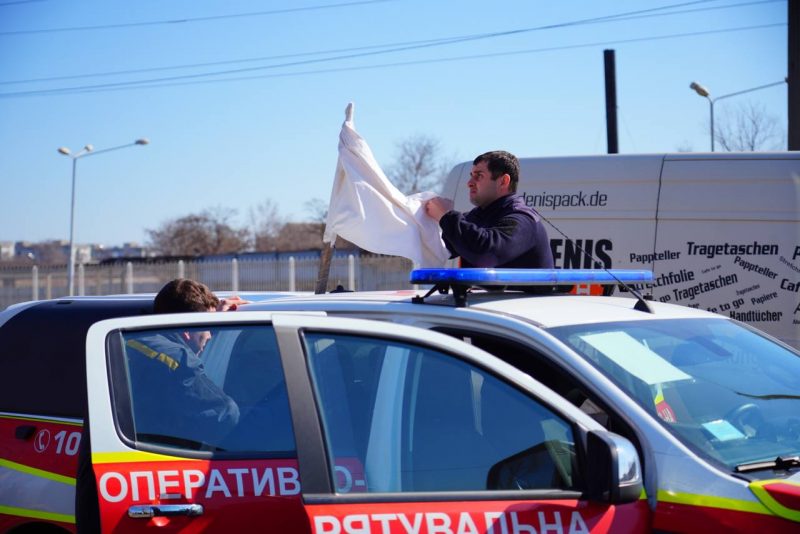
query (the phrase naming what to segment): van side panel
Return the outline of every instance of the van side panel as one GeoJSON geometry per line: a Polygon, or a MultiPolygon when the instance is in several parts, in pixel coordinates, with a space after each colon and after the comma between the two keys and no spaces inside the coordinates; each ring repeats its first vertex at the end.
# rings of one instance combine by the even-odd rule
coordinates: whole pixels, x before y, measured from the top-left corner
{"type": "Polygon", "coordinates": [[[662,179],[656,251],[669,251],[655,261],[656,287],[653,295],[661,301],[703,308],[750,324],[796,347],[800,346],[800,218],[800,158],[746,160],[737,158],[721,159],[711,160],[690,159],[665,161],[662,179]]]}
{"type": "MultiPolygon", "coordinates": [[[[800,349],[800,153],[778,153],[623,155],[537,158],[521,158],[521,174],[518,194],[569,238],[547,224],[556,268],[590,268],[596,266],[580,249],[592,254],[603,267],[653,269],[657,279],[652,295],[659,300],[711,310],[749,323],[800,349]]],[[[453,169],[443,193],[455,201],[455,208],[462,211],[471,209],[466,190],[469,162],[453,169]]]]}

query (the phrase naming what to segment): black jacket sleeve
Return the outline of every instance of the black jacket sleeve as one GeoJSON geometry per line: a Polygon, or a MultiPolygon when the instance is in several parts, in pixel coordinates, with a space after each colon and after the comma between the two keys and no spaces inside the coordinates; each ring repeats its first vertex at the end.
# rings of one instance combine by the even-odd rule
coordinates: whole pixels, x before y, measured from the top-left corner
{"type": "Polygon", "coordinates": [[[467,220],[465,215],[456,211],[448,211],[440,220],[443,238],[448,249],[476,267],[493,267],[507,263],[522,255],[536,245],[534,240],[536,235],[535,227],[536,221],[523,213],[510,213],[496,220],[491,226],[484,228],[467,220]]]}

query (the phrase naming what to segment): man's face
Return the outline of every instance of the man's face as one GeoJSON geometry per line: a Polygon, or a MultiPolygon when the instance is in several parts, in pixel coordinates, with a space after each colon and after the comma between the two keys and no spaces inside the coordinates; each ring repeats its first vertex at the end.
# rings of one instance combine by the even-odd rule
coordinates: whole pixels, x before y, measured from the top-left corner
{"type": "Polygon", "coordinates": [[[212,336],[210,331],[195,331],[191,332],[186,332],[185,335],[187,344],[198,354],[200,354],[212,336]]]}
{"type": "Polygon", "coordinates": [[[503,195],[508,194],[507,185],[508,179],[501,175],[497,180],[493,180],[486,161],[482,161],[473,166],[467,183],[469,190],[469,200],[474,206],[484,207],[503,195]]]}
{"type": "MultiPolygon", "coordinates": [[[[184,332],[184,337],[188,345],[199,355],[202,351],[212,336],[211,331],[192,331],[188,332],[184,332]]],[[[210,306],[207,311],[210,312],[216,312],[216,308],[210,306]]]]}

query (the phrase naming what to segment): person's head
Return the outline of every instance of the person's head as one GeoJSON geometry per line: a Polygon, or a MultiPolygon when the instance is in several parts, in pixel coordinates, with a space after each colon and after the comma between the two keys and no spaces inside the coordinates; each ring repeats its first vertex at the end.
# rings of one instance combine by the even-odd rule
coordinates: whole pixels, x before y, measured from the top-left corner
{"type": "Polygon", "coordinates": [[[475,158],[468,183],[470,202],[477,206],[486,206],[498,198],[516,192],[519,176],[519,163],[517,158],[511,153],[504,151],[491,151],[480,155],[475,158]]]}
{"type": "Polygon", "coordinates": [[[179,278],[168,282],[157,294],[154,301],[154,313],[175,313],[216,311],[219,304],[219,300],[208,287],[201,283],[192,280],[179,278]]]}
{"type": "MultiPolygon", "coordinates": [[[[154,313],[216,312],[220,300],[204,284],[188,279],[176,279],[167,283],[156,295],[154,303],[154,313]]],[[[182,336],[188,345],[198,354],[202,351],[211,337],[211,332],[206,330],[183,331],[182,336]]]]}

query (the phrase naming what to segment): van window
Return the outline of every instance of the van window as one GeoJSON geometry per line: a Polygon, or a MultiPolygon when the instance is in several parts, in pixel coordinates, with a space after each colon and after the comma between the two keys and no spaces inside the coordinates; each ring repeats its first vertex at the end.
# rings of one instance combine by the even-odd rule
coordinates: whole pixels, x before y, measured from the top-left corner
{"type": "Polygon", "coordinates": [[[262,453],[269,457],[293,457],[295,448],[285,381],[274,331],[271,326],[254,325],[239,327],[209,327],[185,329],[166,329],[126,332],[112,337],[110,354],[118,423],[123,436],[138,447],[167,447],[196,452],[227,453],[262,453]]]}
{"type": "MultiPolygon", "coordinates": [[[[388,340],[324,334],[305,334],[306,347],[332,465],[356,464],[363,469],[362,492],[427,492],[536,489],[573,490],[578,486],[573,433],[570,425],[543,405],[485,371],[444,353],[388,340]]],[[[336,480],[336,488],[342,493],[342,480],[336,480]]]]}

